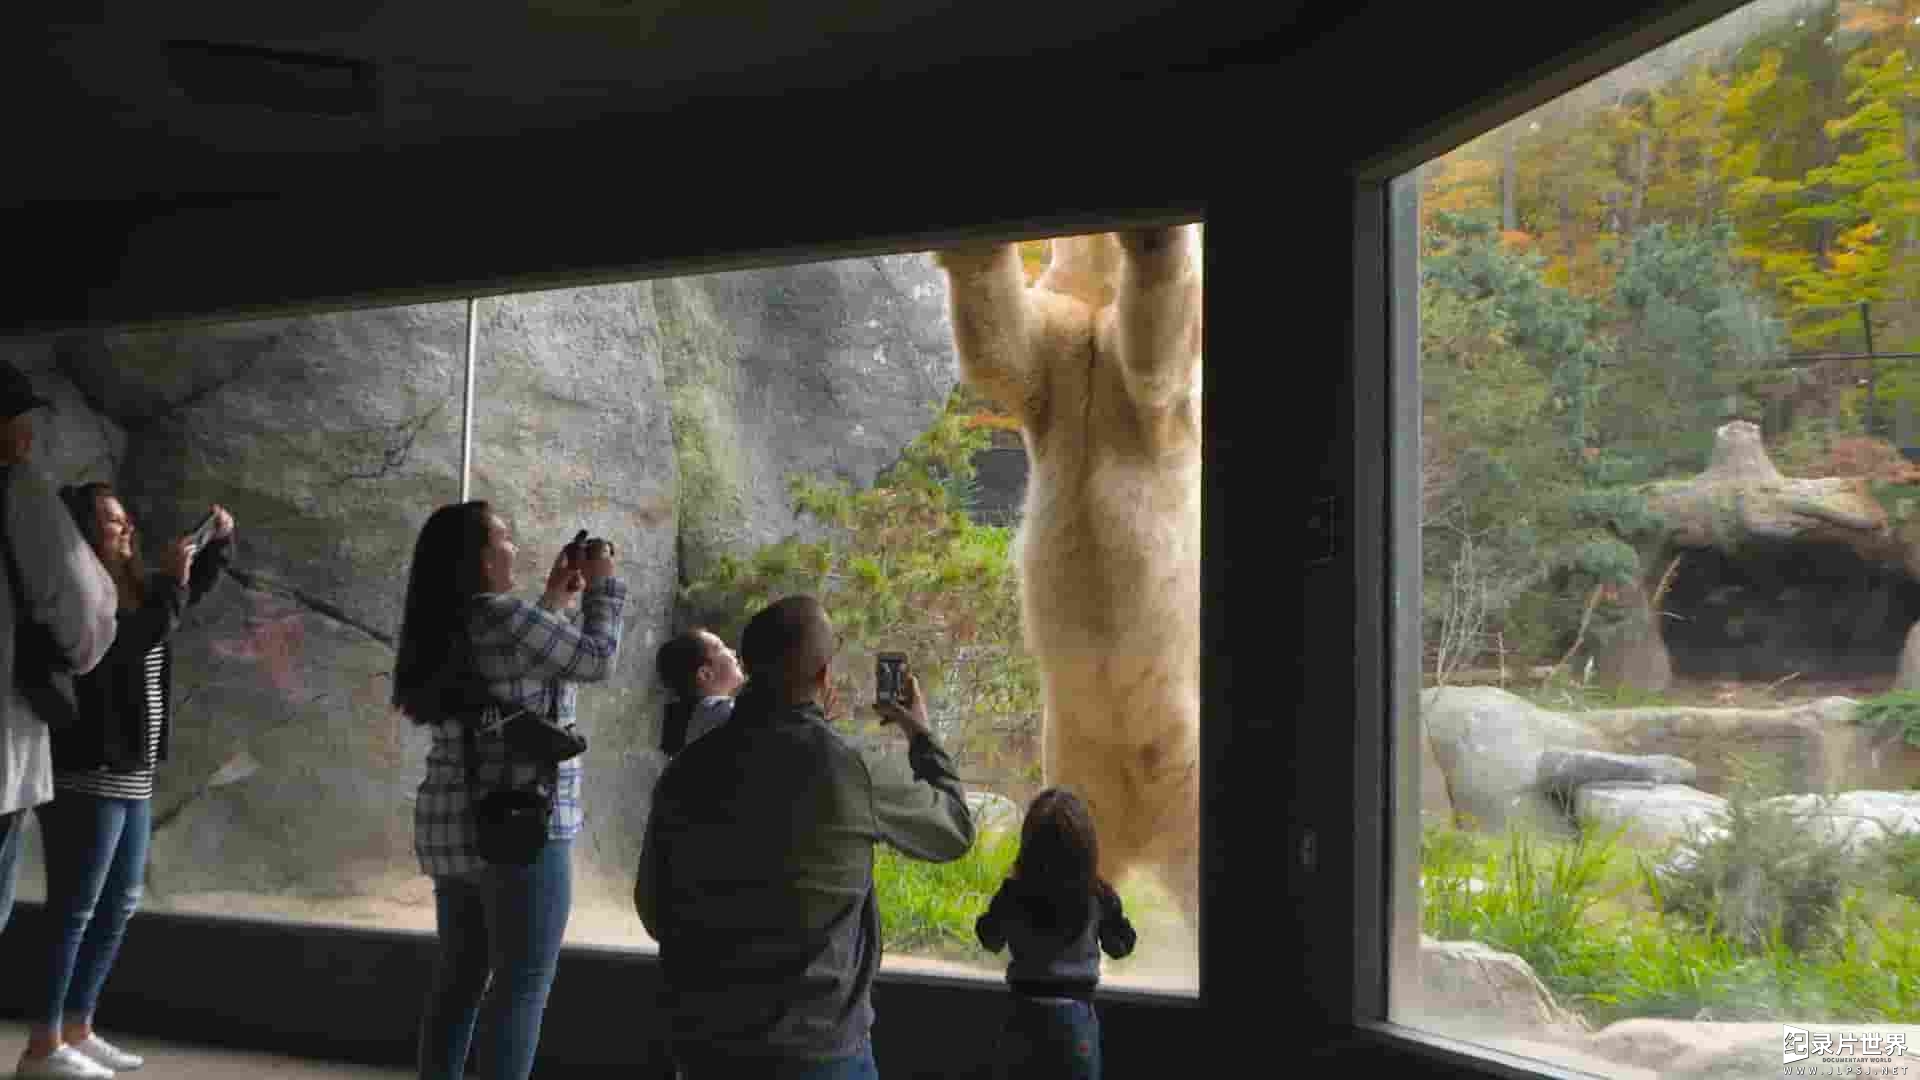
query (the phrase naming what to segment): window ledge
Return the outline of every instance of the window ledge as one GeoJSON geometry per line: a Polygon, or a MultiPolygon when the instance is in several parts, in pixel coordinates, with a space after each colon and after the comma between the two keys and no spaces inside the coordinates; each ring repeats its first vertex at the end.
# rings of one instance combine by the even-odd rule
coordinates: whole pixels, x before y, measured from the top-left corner
{"type": "Polygon", "coordinates": [[[1328,1051],[1341,1057],[1370,1058],[1381,1064],[1407,1065],[1418,1062],[1415,1073],[1510,1080],[1537,1080],[1544,1077],[1554,1080],[1591,1080],[1600,1075],[1391,1022],[1368,1022],[1347,1029],[1328,1051]]]}

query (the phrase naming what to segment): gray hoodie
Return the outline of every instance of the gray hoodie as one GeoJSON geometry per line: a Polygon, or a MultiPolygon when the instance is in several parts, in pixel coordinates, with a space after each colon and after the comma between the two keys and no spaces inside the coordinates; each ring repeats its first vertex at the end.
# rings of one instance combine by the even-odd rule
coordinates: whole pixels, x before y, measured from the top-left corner
{"type": "MultiPolygon", "coordinates": [[[[110,575],[79,532],[45,476],[29,463],[0,467],[6,485],[4,528],[21,575],[21,590],[33,618],[49,627],[57,644],[80,675],[92,670],[107,652],[115,637],[117,593],[110,575]]],[[[15,614],[12,587],[0,587],[0,687],[0,814],[16,812],[52,800],[51,732],[14,688],[15,614]]]]}

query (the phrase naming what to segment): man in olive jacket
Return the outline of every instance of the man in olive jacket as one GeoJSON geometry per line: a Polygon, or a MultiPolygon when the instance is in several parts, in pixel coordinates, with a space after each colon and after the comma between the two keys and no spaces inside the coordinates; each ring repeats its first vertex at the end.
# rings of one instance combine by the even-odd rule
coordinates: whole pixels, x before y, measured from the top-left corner
{"type": "Polygon", "coordinates": [[[909,776],[891,760],[869,761],[829,726],[824,708],[834,644],[833,628],[817,599],[800,595],[778,601],[752,619],[740,648],[750,679],[727,724],[685,748],[669,765],[656,786],[635,895],[639,916],[660,947],[666,1032],[685,1080],[773,1076],[811,1065],[809,1076],[876,1077],[868,1035],[873,1017],[869,991],[880,960],[879,924],[873,877],[874,843],[885,842],[911,857],[938,863],[958,859],[972,847],[974,825],[951,760],[932,738],[917,683],[910,681],[907,706],[875,706],[908,737],[909,776]]]}

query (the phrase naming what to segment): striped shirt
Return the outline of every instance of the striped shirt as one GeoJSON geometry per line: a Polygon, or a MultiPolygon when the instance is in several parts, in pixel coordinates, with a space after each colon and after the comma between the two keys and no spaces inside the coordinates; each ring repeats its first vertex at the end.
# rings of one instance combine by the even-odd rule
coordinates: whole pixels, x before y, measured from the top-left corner
{"type": "MultiPolygon", "coordinates": [[[[475,600],[467,622],[475,668],[487,682],[492,698],[544,716],[553,709],[562,725],[576,724],[576,683],[604,681],[614,673],[627,588],[618,578],[608,578],[584,591],[579,613],[560,614],[505,594],[483,594],[475,600]]],[[[506,712],[492,706],[476,717],[452,719],[432,725],[433,741],[414,808],[414,848],[422,871],[430,876],[460,875],[484,868],[471,812],[473,801],[466,768],[465,726],[474,724],[475,775],[482,788],[525,786],[540,777],[537,766],[509,760],[500,728],[506,712]]],[[[548,838],[563,841],[574,838],[584,825],[579,756],[559,764],[548,838]]]]}
{"type": "Polygon", "coordinates": [[[54,770],[55,791],[105,798],[140,800],[150,799],[153,795],[159,745],[166,713],[163,677],[167,647],[164,641],[152,645],[143,658],[145,699],[147,720],[143,766],[129,771],[115,771],[104,766],[86,770],[54,770]]]}

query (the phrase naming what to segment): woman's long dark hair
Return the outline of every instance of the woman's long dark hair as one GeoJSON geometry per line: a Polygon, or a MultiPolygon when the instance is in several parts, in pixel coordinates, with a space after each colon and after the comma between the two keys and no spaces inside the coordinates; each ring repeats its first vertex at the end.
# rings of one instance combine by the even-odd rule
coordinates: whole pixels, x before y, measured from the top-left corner
{"type": "MultiPolygon", "coordinates": [[[[108,482],[98,481],[60,487],[58,494],[87,544],[98,554],[102,538],[98,518],[99,499],[119,496],[108,482]]],[[[129,527],[133,532],[132,556],[124,563],[113,563],[102,557],[102,562],[114,579],[123,601],[122,608],[135,609],[144,606],[147,571],[142,557],[137,526],[129,515],[129,527]]]]}
{"type": "Polygon", "coordinates": [[[1055,787],[1042,790],[1030,803],[1021,828],[1021,845],[1012,871],[1027,899],[1037,926],[1061,930],[1067,937],[1077,937],[1092,914],[1091,900],[1110,888],[1098,875],[1098,844],[1092,816],[1086,804],[1070,790],[1055,787]]]}
{"type": "Polygon", "coordinates": [[[410,568],[393,679],[392,704],[408,713],[417,724],[436,721],[439,708],[437,697],[463,627],[469,601],[485,589],[479,557],[487,543],[491,508],[487,502],[479,500],[439,507],[428,519],[417,539],[410,568]]]}
{"type": "Polygon", "coordinates": [[[666,705],[662,730],[661,749],[670,756],[678,753],[684,746],[692,715],[699,704],[699,693],[694,681],[700,668],[707,660],[708,647],[701,627],[693,627],[675,636],[661,646],[656,655],[656,671],[663,684],[677,696],[666,705]]]}

